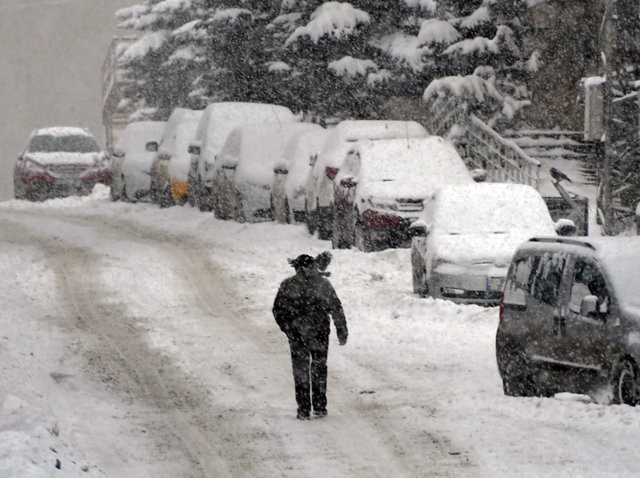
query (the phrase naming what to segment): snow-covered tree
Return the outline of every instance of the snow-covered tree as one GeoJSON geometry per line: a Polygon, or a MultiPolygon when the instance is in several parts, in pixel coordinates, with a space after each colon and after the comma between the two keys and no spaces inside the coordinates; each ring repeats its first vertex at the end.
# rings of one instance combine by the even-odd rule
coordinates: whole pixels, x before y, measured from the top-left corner
{"type": "Polygon", "coordinates": [[[492,85],[508,100],[512,97],[519,101],[527,95],[520,74],[525,64],[518,46],[519,8],[506,8],[507,2],[499,0],[354,0],[350,2],[307,0],[252,1],[248,0],[144,0],[139,4],[119,11],[121,26],[141,31],[143,36],[120,57],[134,81],[127,95],[140,108],[155,107],[165,117],[174,106],[201,107],[214,100],[267,101],[284,104],[311,117],[323,120],[374,117],[383,114],[385,102],[393,98],[419,103],[424,90],[432,81],[443,77],[475,74],[479,67],[493,67],[492,85]]]}

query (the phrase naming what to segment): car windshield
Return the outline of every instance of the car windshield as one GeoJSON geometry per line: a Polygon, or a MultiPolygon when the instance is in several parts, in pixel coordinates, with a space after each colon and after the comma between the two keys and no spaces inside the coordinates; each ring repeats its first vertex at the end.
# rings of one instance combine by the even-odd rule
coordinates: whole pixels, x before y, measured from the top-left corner
{"type": "Polygon", "coordinates": [[[29,148],[29,152],[70,152],[83,153],[100,152],[99,146],[92,137],[85,135],[38,135],[32,138],[29,148]]]}

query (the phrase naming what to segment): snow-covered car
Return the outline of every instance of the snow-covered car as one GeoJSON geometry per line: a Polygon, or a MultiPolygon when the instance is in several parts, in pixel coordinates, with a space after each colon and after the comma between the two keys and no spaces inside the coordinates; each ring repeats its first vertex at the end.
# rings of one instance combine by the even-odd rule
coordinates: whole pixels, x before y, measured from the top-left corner
{"type": "Polygon", "coordinates": [[[112,154],[112,170],[111,197],[113,201],[121,200],[128,201],[149,200],[151,166],[155,155],[155,151],[149,151],[146,146],[149,142],[160,142],[166,122],[160,121],[136,121],[128,124],[120,134],[118,134],[112,154]]]}
{"type": "Polygon", "coordinates": [[[272,188],[272,202],[274,219],[281,223],[305,223],[305,188],[307,177],[311,169],[312,161],[319,153],[329,132],[319,125],[317,130],[294,136],[285,147],[281,161],[276,164],[274,180],[272,188]]]}
{"type": "Polygon", "coordinates": [[[213,167],[214,177],[214,213],[217,218],[251,222],[268,221],[274,219],[271,203],[271,192],[275,166],[282,156],[283,150],[290,138],[311,131],[317,131],[318,124],[293,122],[291,123],[264,123],[244,125],[234,129],[228,137],[213,167]]]}
{"type": "Polygon", "coordinates": [[[410,225],[419,218],[427,199],[442,185],[465,185],[474,183],[472,176],[464,162],[452,144],[437,135],[423,138],[413,138],[372,140],[360,140],[351,146],[333,183],[335,204],[332,242],[333,248],[343,248],[355,245],[362,251],[367,252],[392,247],[407,247],[411,244],[410,225]]]}
{"type": "Polygon", "coordinates": [[[312,235],[317,229],[319,239],[327,240],[331,238],[333,223],[333,181],[339,170],[347,152],[354,142],[360,139],[385,139],[394,138],[425,137],[429,135],[424,127],[414,121],[378,120],[346,120],[337,124],[331,131],[325,142],[321,151],[310,172],[305,186],[306,194],[306,218],[308,230],[312,235]]]}
{"type": "Polygon", "coordinates": [[[188,150],[203,111],[183,108],[175,108],[171,114],[166,125],[151,168],[151,194],[153,201],[164,207],[187,202],[188,192],[188,173],[190,161],[188,150]]]}
{"type": "Polygon", "coordinates": [[[496,335],[496,358],[505,394],[513,396],[550,396],[560,392],[591,395],[598,402],[634,405],[640,402],[640,340],[640,294],[637,277],[640,266],[640,237],[612,237],[535,238],[519,246],[511,262],[499,314],[500,319],[496,335]]]}
{"type": "Polygon", "coordinates": [[[446,299],[456,302],[484,305],[498,305],[509,265],[516,248],[522,243],[533,237],[542,236],[557,236],[556,226],[541,195],[529,185],[504,183],[475,183],[467,185],[441,187],[425,202],[425,210],[421,218],[412,225],[414,235],[411,250],[411,261],[413,281],[413,291],[421,296],[446,299]]]}
{"type": "Polygon", "coordinates": [[[208,105],[204,110],[193,139],[189,147],[189,151],[191,155],[188,182],[190,193],[189,202],[204,211],[211,211],[213,207],[213,176],[212,171],[213,165],[229,134],[233,129],[243,124],[272,122],[281,123],[296,122],[296,117],[289,108],[279,105],[263,103],[235,102],[216,102],[208,105]]]}
{"type": "Polygon", "coordinates": [[[97,183],[109,185],[111,181],[111,161],[107,154],[100,148],[93,135],[85,128],[65,126],[59,126],[33,130],[14,167],[14,193],[16,199],[41,200],[72,195],[88,195],[97,183]]]}

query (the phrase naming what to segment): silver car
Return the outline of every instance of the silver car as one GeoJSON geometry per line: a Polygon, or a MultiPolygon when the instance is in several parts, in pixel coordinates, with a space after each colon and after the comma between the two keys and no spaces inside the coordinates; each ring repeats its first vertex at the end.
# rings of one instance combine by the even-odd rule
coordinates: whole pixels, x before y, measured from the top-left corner
{"type": "Polygon", "coordinates": [[[16,199],[43,200],[50,198],[89,194],[97,183],[109,185],[111,181],[111,162],[109,157],[98,145],[92,134],[85,128],[60,126],[38,129],[32,132],[26,145],[18,158],[14,168],[14,193],[16,199]]]}

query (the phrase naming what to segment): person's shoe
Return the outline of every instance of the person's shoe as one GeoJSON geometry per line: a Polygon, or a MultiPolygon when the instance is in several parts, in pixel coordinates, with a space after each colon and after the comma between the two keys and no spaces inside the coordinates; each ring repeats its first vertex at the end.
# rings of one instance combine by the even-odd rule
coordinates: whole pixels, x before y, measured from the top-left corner
{"type": "Polygon", "coordinates": [[[306,420],[310,419],[310,415],[309,411],[304,410],[300,410],[297,412],[297,416],[296,418],[300,420],[306,420]]]}
{"type": "Polygon", "coordinates": [[[317,409],[319,410],[314,410],[313,415],[318,418],[325,417],[327,414],[327,410],[325,409],[317,409]]]}

